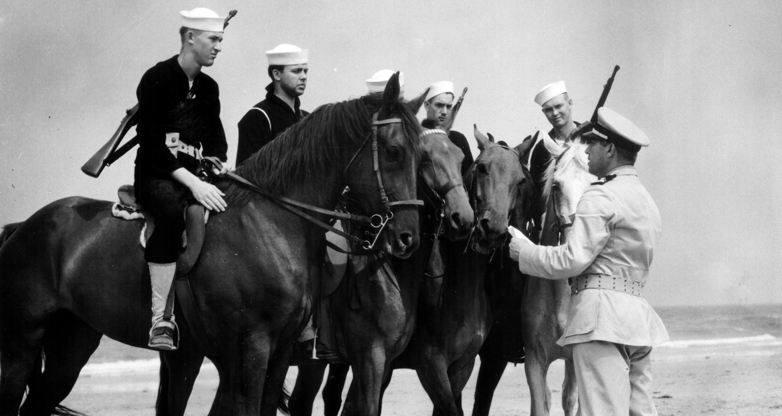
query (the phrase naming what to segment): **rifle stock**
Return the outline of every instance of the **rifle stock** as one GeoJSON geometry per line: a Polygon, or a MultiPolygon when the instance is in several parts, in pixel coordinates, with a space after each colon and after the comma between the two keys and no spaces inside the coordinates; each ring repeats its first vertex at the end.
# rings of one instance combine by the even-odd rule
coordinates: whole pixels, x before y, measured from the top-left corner
{"type": "Polygon", "coordinates": [[[606,83],[603,90],[596,107],[590,120],[593,125],[597,122],[598,112],[599,108],[603,107],[607,99],[607,97],[612,87],[614,80],[616,74],[620,68],[618,65],[616,65],[611,76],[606,83]]]}
{"type": "Polygon", "coordinates": [[[115,152],[122,139],[130,128],[137,124],[138,120],[137,111],[138,113],[138,103],[133,108],[126,110],[126,115],[121,122],[119,127],[108,141],[81,167],[82,171],[89,176],[97,178],[108,164],[106,160],[115,152]]]}

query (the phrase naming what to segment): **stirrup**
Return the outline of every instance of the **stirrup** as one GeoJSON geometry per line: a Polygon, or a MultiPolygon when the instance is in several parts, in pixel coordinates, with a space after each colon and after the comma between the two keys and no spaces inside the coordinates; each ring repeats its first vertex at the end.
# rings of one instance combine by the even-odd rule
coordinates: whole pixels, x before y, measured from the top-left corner
{"type": "Polygon", "coordinates": [[[178,349],[179,339],[178,335],[175,343],[174,334],[175,333],[179,334],[178,326],[175,321],[171,321],[162,319],[153,324],[153,325],[149,332],[149,338],[148,347],[158,350],[165,351],[174,351],[178,349]]]}

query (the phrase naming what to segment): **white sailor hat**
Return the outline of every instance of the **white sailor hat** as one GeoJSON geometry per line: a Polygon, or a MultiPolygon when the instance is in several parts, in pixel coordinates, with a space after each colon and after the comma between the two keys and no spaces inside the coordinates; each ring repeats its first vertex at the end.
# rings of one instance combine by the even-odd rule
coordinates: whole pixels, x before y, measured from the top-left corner
{"type": "Polygon", "coordinates": [[[566,93],[567,91],[564,81],[560,81],[545,86],[535,97],[534,100],[537,104],[541,106],[551,99],[560,94],[566,93]]]}
{"type": "Polygon", "coordinates": [[[182,18],[182,26],[193,29],[212,32],[224,32],[225,17],[221,17],[215,12],[206,8],[196,8],[190,11],[184,10],[179,12],[182,18]]]}
{"type": "Polygon", "coordinates": [[[287,44],[281,44],[269,51],[265,51],[268,59],[269,65],[283,65],[308,64],[308,50],[303,50],[295,45],[287,44]]]}
{"type": "Polygon", "coordinates": [[[452,82],[448,81],[440,81],[434,83],[429,86],[429,90],[425,98],[427,102],[434,97],[446,93],[450,93],[453,97],[454,93],[454,87],[452,82]]]}
{"type": "MultiPolygon", "coordinates": [[[[366,80],[366,83],[369,93],[380,93],[384,92],[386,86],[389,79],[395,72],[388,69],[384,69],[377,72],[370,78],[366,80]]],[[[399,74],[399,82],[400,90],[404,91],[403,90],[404,82],[404,73],[400,71],[399,74]]]]}
{"type": "Polygon", "coordinates": [[[649,138],[643,131],[630,121],[609,108],[602,107],[598,109],[598,118],[591,131],[583,135],[584,139],[598,140],[605,140],[612,143],[618,147],[637,152],[640,148],[649,146],[650,142],[649,138]]]}

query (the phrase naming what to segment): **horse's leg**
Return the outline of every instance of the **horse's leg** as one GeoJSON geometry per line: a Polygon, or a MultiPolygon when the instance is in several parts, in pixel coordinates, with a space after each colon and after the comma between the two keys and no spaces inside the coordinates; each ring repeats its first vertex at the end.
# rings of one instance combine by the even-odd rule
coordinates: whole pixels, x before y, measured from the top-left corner
{"type": "Polygon", "coordinates": [[[169,352],[160,352],[161,365],[160,376],[160,383],[156,406],[156,416],[183,416],[196,379],[199,373],[205,357],[195,348],[193,339],[180,340],[180,347],[177,351],[169,352]]]}
{"type": "Polygon", "coordinates": [[[531,401],[531,416],[548,416],[550,409],[550,391],[547,382],[547,372],[550,364],[541,353],[538,349],[544,347],[539,346],[527,349],[525,360],[525,372],[530,391],[531,401]]]}
{"type": "Polygon", "coordinates": [[[572,357],[565,360],[565,377],[563,381],[562,398],[562,404],[565,416],[574,416],[576,411],[575,407],[576,407],[578,396],[575,371],[573,360],[572,357]]]}
{"type": "MultiPolygon", "coordinates": [[[[298,369],[298,374],[290,400],[289,404],[291,416],[308,416],[312,414],[312,407],[323,380],[323,378],[327,365],[324,361],[315,363],[299,364],[298,369]]],[[[325,400],[325,389],[324,391],[324,402],[325,400]]]]}
{"type": "Polygon", "coordinates": [[[234,350],[236,355],[232,356],[230,366],[232,375],[231,386],[234,411],[233,414],[237,416],[256,416],[260,414],[263,395],[265,391],[265,384],[271,357],[273,352],[271,347],[277,343],[270,340],[268,334],[259,331],[254,333],[243,334],[238,341],[238,348],[234,350]]]}
{"type": "MultiPolygon", "coordinates": [[[[285,413],[289,413],[289,399],[288,394],[285,390],[285,379],[290,366],[291,357],[293,353],[293,342],[277,344],[269,364],[266,377],[265,388],[261,405],[261,415],[276,416],[278,408],[285,413]]],[[[317,387],[315,393],[317,393],[317,387]]]]}
{"type": "Polygon", "coordinates": [[[426,357],[423,361],[421,365],[416,368],[417,374],[422,385],[432,401],[434,406],[434,410],[433,414],[458,415],[459,411],[456,406],[455,398],[451,389],[451,384],[448,375],[448,366],[444,356],[440,355],[426,357]]]}
{"type": "Polygon", "coordinates": [[[219,378],[218,386],[213,403],[207,416],[217,416],[235,414],[234,410],[233,397],[231,396],[232,384],[231,373],[229,363],[222,357],[214,357],[213,362],[217,370],[219,378]]]}
{"type": "Polygon", "coordinates": [[[387,366],[385,352],[382,348],[376,348],[364,353],[352,364],[353,374],[353,379],[343,411],[343,415],[347,416],[351,415],[372,416],[379,415],[379,408],[380,394],[387,366]]]}
{"type": "Polygon", "coordinates": [[[350,368],[349,365],[340,363],[333,363],[329,365],[329,369],[327,381],[322,393],[324,404],[324,416],[337,416],[342,405],[342,393],[348,372],[350,368]]]}
{"type": "Polygon", "coordinates": [[[480,355],[481,360],[474,397],[475,398],[472,416],[488,416],[493,398],[493,395],[508,363],[504,357],[501,350],[502,345],[500,341],[489,344],[493,334],[500,332],[492,330],[489,335],[486,342],[482,348],[480,355]]]}
{"type": "Polygon", "coordinates": [[[102,334],[95,330],[67,312],[60,312],[49,323],[43,341],[44,365],[45,371],[34,377],[35,381],[31,380],[29,393],[20,411],[20,415],[50,415],[67,396],[71,391],[77,380],[80,372],[100,343],[102,334]]]}
{"type": "Polygon", "coordinates": [[[19,408],[25,393],[28,381],[35,371],[41,372],[40,367],[36,368],[36,363],[40,364],[39,358],[41,353],[41,348],[46,326],[45,314],[33,315],[29,310],[21,309],[9,310],[3,306],[2,312],[2,324],[0,342],[0,416],[18,416],[19,408]]]}
{"type": "Polygon", "coordinates": [[[462,407],[462,392],[469,379],[474,368],[475,360],[475,356],[465,355],[449,366],[448,373],[450,381],[452,394],[454,395],[454,402],[458,410],[460,416],[464,416],[464,411],[462,407]]]}

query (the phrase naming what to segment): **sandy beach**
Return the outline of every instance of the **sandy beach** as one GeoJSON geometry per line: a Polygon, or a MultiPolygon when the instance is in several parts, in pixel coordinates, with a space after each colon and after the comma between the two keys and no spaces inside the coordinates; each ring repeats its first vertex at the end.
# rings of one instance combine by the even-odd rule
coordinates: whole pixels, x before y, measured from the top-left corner
{"type": "MultiPolygon", "coordinates": [[[[653,351],[654,395],[660,415],[740,415],[751,416],[782,415],[782,340],[769,335],[750,337],[672,342],[653,351]]],[[[157,361],[153,352],[149,359],[88,364],[75,388],[64,404],[89,415],[141,416],[153,414],[157,387],[157,361]]],[[[431,414],[431,404],[412,370],[402,370],[395,373],[384,402],[384,415],[431,414]]],[[[493,404],[492,415],[523,415],[529,413],[529,396],[523,366],[509,365],[499,386],[493,404]]],[[[208,412],[218,381],[217,374],[213,366],[207,362],[201,372],[186,415],[202,415],[208,412]]],[[[548,376],[553,400],[552,415],[563,415],[559,400],[564,364],[560,361],[553,364],[548,376]]],[[[467,414],[471,413],[477,370],[477,366],[464,392],[464,407],[467,414]]],[[[320,399],[315,404],[315,414],[322,414],[323,405],[320,399]]],[[[288,377],[290,387],[297,372],[296,368],[291,368],[288,377]]]]}

